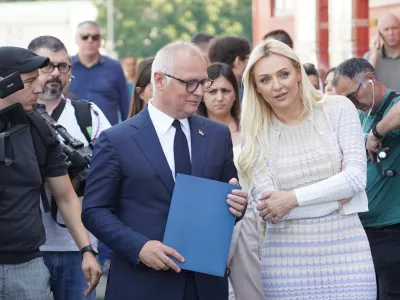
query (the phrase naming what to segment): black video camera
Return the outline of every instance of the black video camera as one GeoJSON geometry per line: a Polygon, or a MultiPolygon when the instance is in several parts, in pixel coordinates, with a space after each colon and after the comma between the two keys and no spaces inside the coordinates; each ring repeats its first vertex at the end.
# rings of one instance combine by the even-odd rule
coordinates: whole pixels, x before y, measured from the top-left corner
{"type": "Polygon", "coordinates": [[[0,99],[4,98],[24,88],[24,85],[20,76],[19,72],[15,72],[10,75],[0,80],[0,99]]]}
{"type": "Polygon", "coordinates": [[[64,144],[61,144],[63,151],[67,158],[68,172],[73,186],[78,196],[83,196],[85,186],[93,151],[91,145],[84,147],[83,143],[77,139],[71,136],[65,128],[57,123],[46,111],[44,105],[38,104],[35,110],[41,115],[44,119],[64,140],[64,144]]]}

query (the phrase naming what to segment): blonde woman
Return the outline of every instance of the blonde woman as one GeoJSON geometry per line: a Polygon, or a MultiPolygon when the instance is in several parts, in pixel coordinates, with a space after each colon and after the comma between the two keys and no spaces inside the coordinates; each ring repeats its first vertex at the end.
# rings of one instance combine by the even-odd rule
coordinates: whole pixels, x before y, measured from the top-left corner
{"type": "Polygon", "coordinates": [[[374,269],[369,244],[357,213],[369,209],[365,192],[366,178],[366,161],[362,130],[355,107],[347,98],[340,96],[322,96],[311,84],[296,54],[287,45],[275,40],[267,40],[253,50],[244,74],[244,100],[241,119],[241,133],[244,141],[238,164],[252,188],[251,196],[258,202],[259,215],[267,222],[267,231],[262,248],[261,270],[265,298],[270,299],[344,299],[376,300],[376,286],[374,269]]]}

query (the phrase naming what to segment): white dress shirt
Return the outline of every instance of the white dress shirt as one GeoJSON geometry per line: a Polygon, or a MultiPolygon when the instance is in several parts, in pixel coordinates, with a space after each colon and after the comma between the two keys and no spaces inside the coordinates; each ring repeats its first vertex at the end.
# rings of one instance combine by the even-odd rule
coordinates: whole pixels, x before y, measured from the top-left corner
{"type": "MultiPolygon", "coordinates": [[[[40,204],[42,211],[42,218],[45,229],[46,237],[46,243],[40,247],[40,251],[55,251],[59,252],[72,251],[80,251],[67,229],[62,227],[55,223],[50,213],[45,213],[43,209],[42,202],[40,204]]],[[[80,128],[75,115],[75,110],[71,103],[71,100],[66,99],[66,104],[57,122],[60,125],[66,128],[70,135],[82,142],[86,147],[88,143],[80,128]]],[[[109,122],[101,110],[92,102],[92,107],[98,114],[97,116],[91,108],[92,126],[91,138],[96,139],[102,131],[111,127],[109,122]]],[[[57,219],[59,223],[64,224],[64,220],[58,210],[57,219]]],[[[49,200],[53,197],[47,185],[45,185],[47,194],[49,200]]],[[[91,244],[97,244],[96,238],[90,233],[91,244]]],[[[59,139],[63,141],[62,137],[58,135],[59,139]]]]}
{"type": "MultiPolygon", "coordinates": [[[[175,181],[175,174],[174,151],[174,140],[176,129],[172,124],[174,119],[158,109],[152,105],[152,100],[150,100],[148,104],[148,110],[150,118],[154,126],[161,145],[174,179],[175,181]]],[[[182,129],[186,137],[188,142],[189,154],[191,159],[191,139],[189,122],[187,118],[180,120],[182,129]]]]}

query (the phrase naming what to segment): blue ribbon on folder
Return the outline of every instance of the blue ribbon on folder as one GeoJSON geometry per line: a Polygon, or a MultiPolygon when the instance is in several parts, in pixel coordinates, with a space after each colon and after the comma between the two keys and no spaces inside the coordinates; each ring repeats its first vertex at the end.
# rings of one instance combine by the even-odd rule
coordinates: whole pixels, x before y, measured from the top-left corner
{"type": "Polygon", "coordinates": [[[241,189],[241,187],[221,182],[182,174],[178,174],[176,180],[172,198],[163,243],[173,248],[185,258],[185,262],[181,263],[174,259],[174,262],[182,269],[224,277],[226,270],[229,252],[235,221],[235,217],[229,210],[229,205],[226,203],[227,197],[234,189],[241,189]]]}

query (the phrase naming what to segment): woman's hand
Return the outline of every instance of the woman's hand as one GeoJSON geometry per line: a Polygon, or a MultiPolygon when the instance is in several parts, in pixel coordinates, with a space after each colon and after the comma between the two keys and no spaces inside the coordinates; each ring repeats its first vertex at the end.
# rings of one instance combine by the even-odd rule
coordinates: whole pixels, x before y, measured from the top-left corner
{"type": "Polygon", "coordinates": [[[344,205],[351,201],[353,198],[351,198],[353,197],[341,200],[338,201],[339,206],[340,210],[343,206],[344,205]]]}
{"type": "Polygon", "coordinates": [[[260,199],[261,203],[256,207],[260,211],[259,215],[266,221],[271,222],[274,224],[280,220],[289,212],[294,208],[298,206],[297,198],[294,191],[288,191],[290,192],[282,191],[275,191],[271,192],[266,192],[261,195],[260,199]]]}

